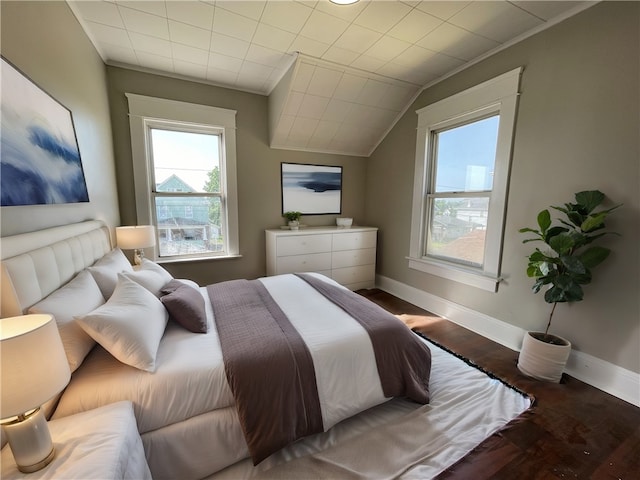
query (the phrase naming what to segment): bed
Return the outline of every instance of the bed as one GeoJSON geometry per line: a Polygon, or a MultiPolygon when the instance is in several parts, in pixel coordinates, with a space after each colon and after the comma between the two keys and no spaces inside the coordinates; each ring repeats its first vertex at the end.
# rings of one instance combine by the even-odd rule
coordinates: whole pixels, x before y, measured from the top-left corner
{"type": "MultiPolygon", "coordinates": [[[[201,287],[187,280],[173,279],[161,266],[148,261],[135,273],[117,248],[112,247],[110,230],[98,220],[2,238],[2,318],[30,312],[47,312],[55,314],[73,374],[71,381],[56,403],[52,418],[60,418],[123,400],[131,400],[149,466],[154,478],[320,478],[325,477],[384,478],[428,478],[455,462],[489,435],[530,406],[530,399],[487,376],[406,329],[396,335],[412,337],[392,356],[411,357],[398,367],[400,390],[391,393],[389,381],[378,371],[392,359],[382,356],[368,326],[353,319],[370,314],[349,310],[350,292],[321,275],[287,275],[201,287]],[[238,397],[235,375],[227,376],[232,362],[221,340],[249,321],[254,302],[234,299],[238,291],[245,300],[249,295],[266,296],[276,304],[269,309],[283,313],[298,333],[285,331],[285,335],[302,335],[302,355],[296,364],[311,363],[315,371],[316,393],[302,402],[320,405],[315,413],[301,412],[305,420],[290,427],[263,413],[268,397],[249,393],[249,401],[238,397]],[[179,295],[177,304],[167,300],[178,291],[192,299],[195,294],[203,300],[190,318],[179,318],[192,305],[179,295]],[[261,443],[269,430],[297,431],[264,448],[261,443]],[[221,327],[228,313],[230,327],[221,327]],[[130,318],[145,319],[145,323],[130,322],[130,318]]],[[[281,376],[284,383],[263,387],[276,392],[274,404],[284,404],[278,392],[308,388],[289,379],[306,376],[295,372],[281,376]]],[[[264,342],[253,339],[254,349],[261,350],[264,342]]]]}

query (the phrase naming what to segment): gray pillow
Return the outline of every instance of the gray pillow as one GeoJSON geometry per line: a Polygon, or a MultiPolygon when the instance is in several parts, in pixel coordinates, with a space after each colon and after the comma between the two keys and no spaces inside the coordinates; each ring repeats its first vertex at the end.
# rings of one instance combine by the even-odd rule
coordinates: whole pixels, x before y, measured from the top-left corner
{"type": "Polygon", "coordinates": [[[159,298],[169,313],[170,318],[188,330],[194,333],[206,333],[208,329],[204,299],[201,293],[197,290],[180,282],[180,285],[167,285],[162,291],[170,291],[159,298]]]}
{"type": "Polygon", "coordinates": [[[160,291],[161,296],[164,295],[168,294],[173,292],[179,288],[186,285],[184,283],[177,279],[172,279],[161,288],[160,291]]]}

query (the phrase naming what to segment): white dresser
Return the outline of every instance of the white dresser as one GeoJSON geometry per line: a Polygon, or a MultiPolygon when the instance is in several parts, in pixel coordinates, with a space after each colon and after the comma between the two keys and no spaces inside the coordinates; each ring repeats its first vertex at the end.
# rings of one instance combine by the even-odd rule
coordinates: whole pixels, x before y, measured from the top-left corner
{"type": "Polygon", "coordinates": [[[307,227],[296,231],[279,229],[266,230],[267,275],[301,272],[320,272],[353,290],[374,287],[377,237],[377,227],[353,227],[349,228],[329,227],[307,227]]]}

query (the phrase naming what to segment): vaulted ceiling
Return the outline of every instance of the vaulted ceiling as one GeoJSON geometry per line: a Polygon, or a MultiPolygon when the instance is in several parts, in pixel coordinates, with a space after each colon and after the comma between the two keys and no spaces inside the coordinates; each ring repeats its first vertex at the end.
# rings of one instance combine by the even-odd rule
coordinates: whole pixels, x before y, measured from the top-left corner
{"type": "Polygon", "coordinates": [[[337,5],[327,0],[270,0],[266,1],[234,0],[197,1],[188,0],[148,1],[66,0],[105,63],[213,84],[269,96],[270,141],[273,148],[339,153],[362,156],[369,156],[412,100],[424,87],[459,70],[485,56],[597,3],[590,1],[434,1],[362,0],[352,5],[337,5]]]}

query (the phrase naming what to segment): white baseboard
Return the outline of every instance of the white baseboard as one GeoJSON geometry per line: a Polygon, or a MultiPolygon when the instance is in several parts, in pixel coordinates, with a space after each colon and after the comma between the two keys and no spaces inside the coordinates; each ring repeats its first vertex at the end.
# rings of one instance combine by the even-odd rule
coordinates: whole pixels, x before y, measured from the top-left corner
{"type": "MultiPolygon", "coordinates": [[[[511,349],[516,351],[520,350],[525,330],[476,311],[384,276],[376,275],[376,287],[464,327],[511,349]]],[[[630,403],[640,408],[640,374],[626,369],[585,353],[573,349],[564,371],[569,375],[630,403]]]]}

